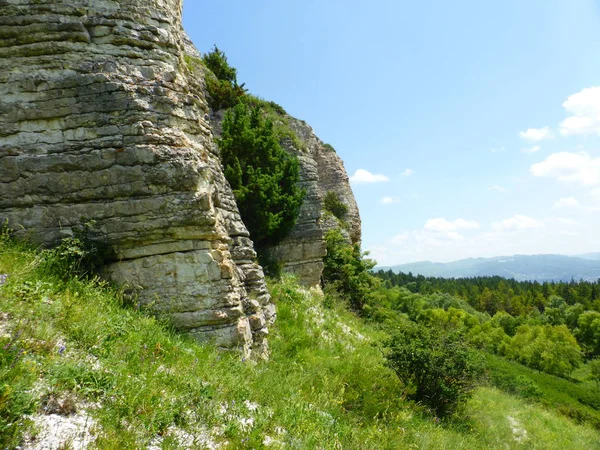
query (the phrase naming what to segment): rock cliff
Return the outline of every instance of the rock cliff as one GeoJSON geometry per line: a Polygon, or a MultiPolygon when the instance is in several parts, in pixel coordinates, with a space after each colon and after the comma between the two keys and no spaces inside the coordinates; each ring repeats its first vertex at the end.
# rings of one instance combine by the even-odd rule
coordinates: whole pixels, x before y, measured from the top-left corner
{"type": "MultiPolygon", "coordinates": [[[[0,0],[0,218],[21,237],[51,247],[88,221],[94,220],[93,234],[114,249],[116,256],[106,265],[106,275],[136,293],[141,304],[160,315],[169,316],[177,328],[222,347],[240,347],[245,355],[266,356],[268,325],[276,316],[248,232],[241,220],[232,191],[224,177],[213,133],[219,133],[223,112],[209,112],[202,68],[190,66],[188,58],[201,56],[181,28],[182,0],[97,0],[0,0]]],[[[307,194],[295,228],[286,239],[268,252],[307,285],[319,284],[325,252],[324,233],[337,222],[323,218],[323,196],[333,190],[348,208],[346,218],[349,240],[360,241],[360,217],[342,162],[333,149],[322,142],[304,122],[285,115],[280,116],[299,138],[282,144],[300,160],[302,186],[307,194]]]]}
{"type": "Polygon", "coordinates": [[[286,115],[280,120],[285,120],[298,137],[301,144],[300,149],[291,141],[284,142],[284,146],[288,152],[298,157],[301,171],[301,185],[307,192],[298,220],[290,235],[277,245],[268,250],[271,258],[283,263],[284,269],[297,275],[300,282],[306,285],[313,286],[319,284],[323,267],[323,258],[326,253],[324,238],[325,233],[332,228],[341,226],[337,220],[326,213],[322,200],[328,192],[334,192],[341,202],[345,204],[348,210],[344,217],[344,224],[342,228],[352,243],[359,243],[361,238],[361,224],[359,212],[343,162],[332,147],[322,142],[305,122],[286,115]]]}
{"type": "Polygon", "coordinates": [[[177,328],[225,347],[241,347],[246,354],[266,355],[267,324],[275,315],[248,233],[241,220],[230,187],[224,179],[207,119],[208,110],[200,84],[189,73],[184,60],[185,39],[181,27],[182,0],[34,0],[0,0],[0,217],[20,236],[50,246],[87,220],[95,220],[94,231],[116,250],[117,258],[106,267],[108,276],[137,290],[140,302],[160,314],[169,315],[177,328]]]}

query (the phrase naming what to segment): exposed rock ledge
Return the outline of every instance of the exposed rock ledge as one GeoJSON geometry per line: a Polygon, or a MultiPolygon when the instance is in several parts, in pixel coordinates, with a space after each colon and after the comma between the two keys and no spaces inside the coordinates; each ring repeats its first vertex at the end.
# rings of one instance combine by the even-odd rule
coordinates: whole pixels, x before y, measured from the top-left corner
{"type": "Polygon", "coordinates": [[[55,243],[83,221],[94,218],[97,230],[116,250],[119,258],[108,266],[107,273],[115,280],[139,290],[140,301],[159,313],[169,315],[178,328],[224,347],[240,346],[246,354],[266,355],[267,325],[275,314],[253,247],[215,153],[210,126],[204,119],[208,110],[202,90],[185,67],[181,23],[182,0],[61,0],[2,0],[0,8],[0,221],[7,220],[19,235],[48,246],[55,243]]]}

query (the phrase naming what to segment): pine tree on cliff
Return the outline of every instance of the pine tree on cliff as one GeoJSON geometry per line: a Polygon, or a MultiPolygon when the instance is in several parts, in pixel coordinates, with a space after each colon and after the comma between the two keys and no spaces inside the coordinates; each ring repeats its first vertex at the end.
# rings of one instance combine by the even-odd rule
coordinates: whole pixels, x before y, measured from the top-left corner
{"type": "Polygon", "coordinates": [[[287,154],[281,147],[273,131],[273,123],[264,117],[259,107],[251,108],[241,102],[226,113],[222,126],[222,136],[219,142],[222,163],[225,168],[225,175],[233,190],[243,220],[246,225],[255,244],[259,248],[274,244],[286,236],[294,225],[305,194],[297,185],[299,178],[299,165],[297,159],[287,154]]]}

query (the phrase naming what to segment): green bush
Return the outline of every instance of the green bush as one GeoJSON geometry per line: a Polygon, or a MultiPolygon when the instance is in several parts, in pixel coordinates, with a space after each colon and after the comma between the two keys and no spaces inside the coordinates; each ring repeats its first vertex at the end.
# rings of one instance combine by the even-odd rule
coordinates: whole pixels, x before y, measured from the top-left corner
{"type": "Polygon", "coordinates": [[[243,220],[247,227],[254,242],[258,248],[274,244],[287,235],[295,223],[305,194],[297,185],[300,178],[298,160],[283,150],[274,134],[272,121],[264,118],[260,108],[249,108],[244,104],[239,104],[226,113],[222,126],[222,137],[218,141],[226,177],[232,188],[243,220]]]}
{"type": "Polygon", "coordinates": [[[232,84],[237,84],[237,69],[229,65],[227,58],[224,52],[222,51],[215,45],[212,50],[212,51],[204,55],[202,59],[205,65],[213,72],[217,79],[230,82],[232,84]]]}
{"type": "Polygon", "coordinates": [[[213,50],[203,56],[202,60],[204,64],[212,73],[206,77],[207,88],[209,95],[209,106],[214,110],[229,108],[235,106],[245,94],[244,84],[239,85],[237,81],[237,70],[228,63],[225,53],[215,46],[213,50]]]}
{"type": "Polygon", "coordinates": [[[348,206],[344,204],[336,193],[332,191],[328,191],[323,199],[323,205],[324,209],[332,214],[339,219],[343,220],[348,211],[348,206]]]}
{"type": "Polygon", "coordinates": [[[364,258],[365,254],[361,253],[359,244],[349,244],[338,228],[330,231],[326,235],[327,254],[324,259],[323,282],[324,286],[329,289],[333,288],[344,298],[349,302],[351,308],[357,311],[362,311],[365,307],[372,292],[376,290],[380,282],[369,271],[374,267],[375,262],[364,258]]]}
{"type": "Polygon", "coordinates": [[[409,387],[414,388],[414,399],[432,408],[438,416],[442,417],[453,413],[459,405],[470,397],[480,374],[480,363],[475,352],[469,348],[460,333],[413,324],[399,330],[386,344],[388,365],[394,370],[401,381],[409,387]]]}
{"type": "Polygon", "coordinates": [[[49,271],[62,274],[65,279],[76,276],[91,277],[96,275],[107,262],[116,259],[116,255],[115,251],[106,241],[105,237],[93,229],[95,222],[94,220],[84,222],[82,226],[74,227],[73,231],[73,235],[62,239],[56,247],[43,251],[46,253],[44,263],[49,271]]]}
{"type": "Polygon", "coordinates": [[[216,79],[209,76],[206,80],[209,95],[208,102],[210,107],[214,110],[226,109],[234,106],[238,103],[241,97],[245,95],[245,92],[243,88],[239,86],[233,86],[228,82],[216,79]]]}

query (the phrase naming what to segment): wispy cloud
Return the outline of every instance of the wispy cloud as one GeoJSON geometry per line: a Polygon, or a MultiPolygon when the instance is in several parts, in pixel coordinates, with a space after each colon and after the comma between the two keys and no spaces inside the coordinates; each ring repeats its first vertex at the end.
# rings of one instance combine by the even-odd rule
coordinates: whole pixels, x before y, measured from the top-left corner
{"type": "Polygon", "coordinates": [[[385,205],[396,204],[394,203],[399,203],[400,199],[397,197],[396,197],[385,196],[381,198],[380,203],[385,205]]]}
{"type": "Polygon", "coordinates": [[[541,148],[539,145],[535,145],[535,146],[523,148],[521,151],[524,153],[535,153],[541,150],[541,148]]]}
{"type": "Polygon", "coordinates": [[[502,193],[507,191],[506,190],[504,187],[497,185],[493,185],[489,187],[489,191],[490,190],[502,193]]]}
{"type": "Polygon", "coordinates": [[[375,174],[363,169],[359,169],[350,177],[350,181],[355,184],[367,184],[384,182],[388,182],[389,178],[382,174],[375,174]]]}
{"type": "Polygon", "coordinates": [[[407,177],[411,176],[416,172],[413,169],[407,168],[401,174],[402,177],[407,177]]]}
{"type": "Polygon", "coordinates": [[[500,152],[504,152],[506,150],[505,147],[498,147],[490,149],[490,152],[495,153],[500,152]]]}
{"type": "Polygon", "coordinates": [[[476,229],[480,228],[480,224],[475,221],[471,221],[460,218],[453,221],[449,221],[444,218],[435,218],[433,219],[429,219],[425,224],[424,229],[430,231],[445,232],[458,230],[461,229],[476,229]]]}
{"type": "Polygon", "coordinates": [[[530,128],[525,131],[520,132],[519,135],[521,138],[532,142],[537,142],[548,139],[552,139],[554,136],[551,129],[547,126],[542,128],[530,128]]]}

